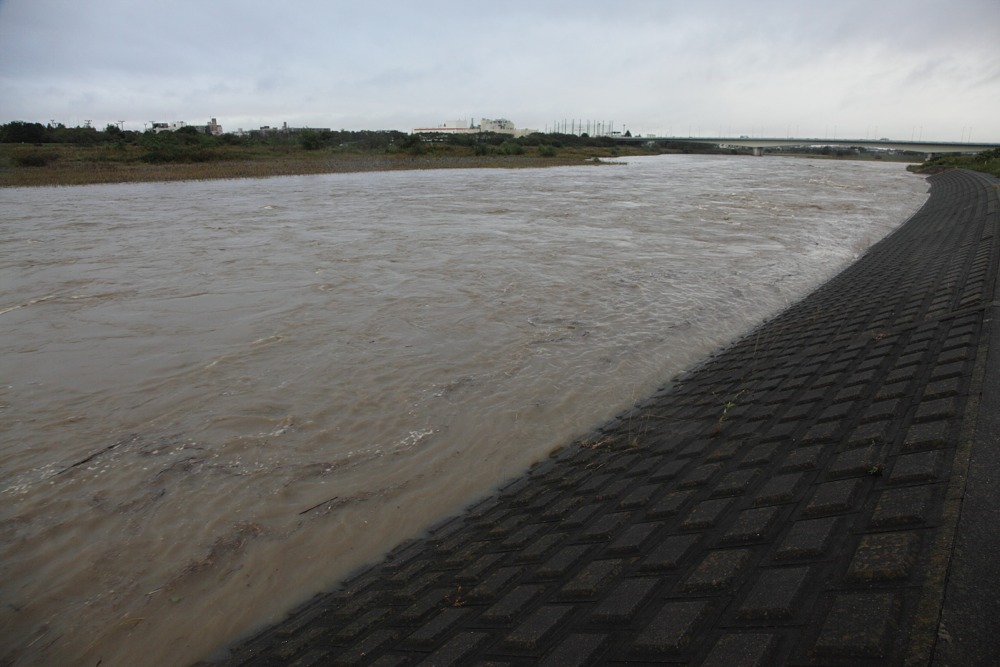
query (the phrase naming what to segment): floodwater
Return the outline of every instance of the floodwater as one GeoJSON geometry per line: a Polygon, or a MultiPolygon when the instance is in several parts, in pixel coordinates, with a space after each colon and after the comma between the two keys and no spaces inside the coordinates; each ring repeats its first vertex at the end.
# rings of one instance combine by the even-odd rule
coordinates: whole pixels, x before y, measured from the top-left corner
{"type": "Polygon", "coordinates": [[[462,507],[645,396],[673,376],[823,282],[914,213],[926,201],[926,183],[899,164],[742,157],[662,156],[629,160],[625,165],[534,170],[466,170],[344,174],[245,180],[1,190],[0,200],[0,664],[183,665],[218,654],[220,649],[462,507]]]}

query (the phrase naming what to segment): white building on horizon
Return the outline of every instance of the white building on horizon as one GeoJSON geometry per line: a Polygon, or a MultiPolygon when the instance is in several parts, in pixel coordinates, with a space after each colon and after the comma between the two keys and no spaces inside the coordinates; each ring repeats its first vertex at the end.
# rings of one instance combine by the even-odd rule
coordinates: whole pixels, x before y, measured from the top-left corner
{"type": "Polygon", "coordinates": [[[445,121],[442,125],[433,127],[415,128],[411,134],[437,133],[442,134],[475,134],[483,132],[492,132],[500,134],[507,134],[518,137],[527,135],[538,131],[531,129],[518,129],[509,119],[494,119],[482,118],[478,126],[473,121],[457,120],[445,121]]]}
{"type": "Polygon", "coordinates": [[[457,134],[473,134],[479,131],[474,122],[462,120],[449,120],[438,126],[421,128],[415,128],[411,133],[434,133],[457,134]]]}

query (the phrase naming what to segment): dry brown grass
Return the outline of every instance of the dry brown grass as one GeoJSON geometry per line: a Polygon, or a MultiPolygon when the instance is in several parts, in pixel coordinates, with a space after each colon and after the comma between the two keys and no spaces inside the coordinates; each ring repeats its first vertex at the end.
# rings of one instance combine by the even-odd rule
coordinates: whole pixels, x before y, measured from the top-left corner
{"type": "MultiPolygon", "coordinates": [[[[228,150],[209,162],[152,164],[141,161],[138,147],[80,147],[59,145],[29,146],[0,145],[0,187],[18,187],[112,183],[253,178],[289,175],[425,169],[486,168],[527,168],[595,164],[594,157],[612,157],[614,152],[604,149],[561,149],[555,157],[540,157],[534,149],[517,156],[500,155],[476,156],[469,151],[450,150],[422,155],[353,152],[307,151],[292,146],[265,150],[228,150]],[[44,166],[23,166],[26,157],[36,158],[44,166]]],[[[642,152],[622,149],[621,156],[642,152]]]]}

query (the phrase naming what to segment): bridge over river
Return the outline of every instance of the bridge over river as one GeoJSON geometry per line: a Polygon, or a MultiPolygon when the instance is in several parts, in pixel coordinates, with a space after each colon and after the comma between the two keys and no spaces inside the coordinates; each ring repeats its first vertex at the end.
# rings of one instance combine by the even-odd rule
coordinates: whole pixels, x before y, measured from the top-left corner
{"type": "Polygon", "coordinates": [[[761,155],[766,148],[791,147],[820,147],[824,146],[861,147],[920,152],[930,156],[945,153],[975,153],[1000,148],[1000,143],[943,142],[937,141],[902,141],[886,139],[837,139],[815,138],[751,138],[746,136],[734,137],[696,137],[658,136],[656,137],[621,137],[621,141],[630,143],[659,142],[676,142],[713,144],[723,147],[739,147],[753,149],[755,155],[761,155]]]}

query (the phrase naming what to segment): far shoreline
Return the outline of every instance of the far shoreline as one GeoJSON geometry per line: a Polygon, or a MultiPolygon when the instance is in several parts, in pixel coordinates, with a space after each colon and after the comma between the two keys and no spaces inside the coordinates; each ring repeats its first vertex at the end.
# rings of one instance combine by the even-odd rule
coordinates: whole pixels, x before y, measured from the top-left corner
{"type": "Polygon", "coordinates": [[[0,188],[66,186],[81,185],[265,178],[270,177],[338,173],[485,168],[517,169],[608,164],[601,160],[643,155],[655,155],[661,152],[628,147],[603,149],[566,149],[553,156],[532,154],[479,156],[450,153],[418,155],[354,152],[350,153],[291,151],[204,162],[178,162],[151,164],[129,159],[106,159],[93,148],[0,145],[0,188]],[[59,155],[38,166],[14,166],[12,156],[28,152],[59,155]],[[2,167],[4,156],[10,166],[2,167]]]}
{"type": "MultiPolygon", "coordinates": [[[[60,145],[0,144],[0,188],[69,186],[81,185],[245,179],[255,179],[283,176],[393,171],[499,168],[504,169],[526,169],[573,166],[595,166],[617,163],[604,161],[640,156],[691,154],[752,156],[748,153],[714,149],[693,151],[673,148],[630,146],[594,146],[561,148],[554,154],[529,147],[520,154],[476,155],[473,151],[449,146],[435,146],[419,155],[378,151],[311,151],[288,147],[260,152],[239,151],[224,158],[205,161],[154,163],[143,162],[130,148],[60,145]],[[36,158],[38,164],[29,164],[25,156],[36,158]]],[[[916,168],[912,158],[866,154],[856,155],[828,155],[812,153],[783,152],[768,154],[764,157],[795,157],[800,158],[905,162],[916,168]]]]}

